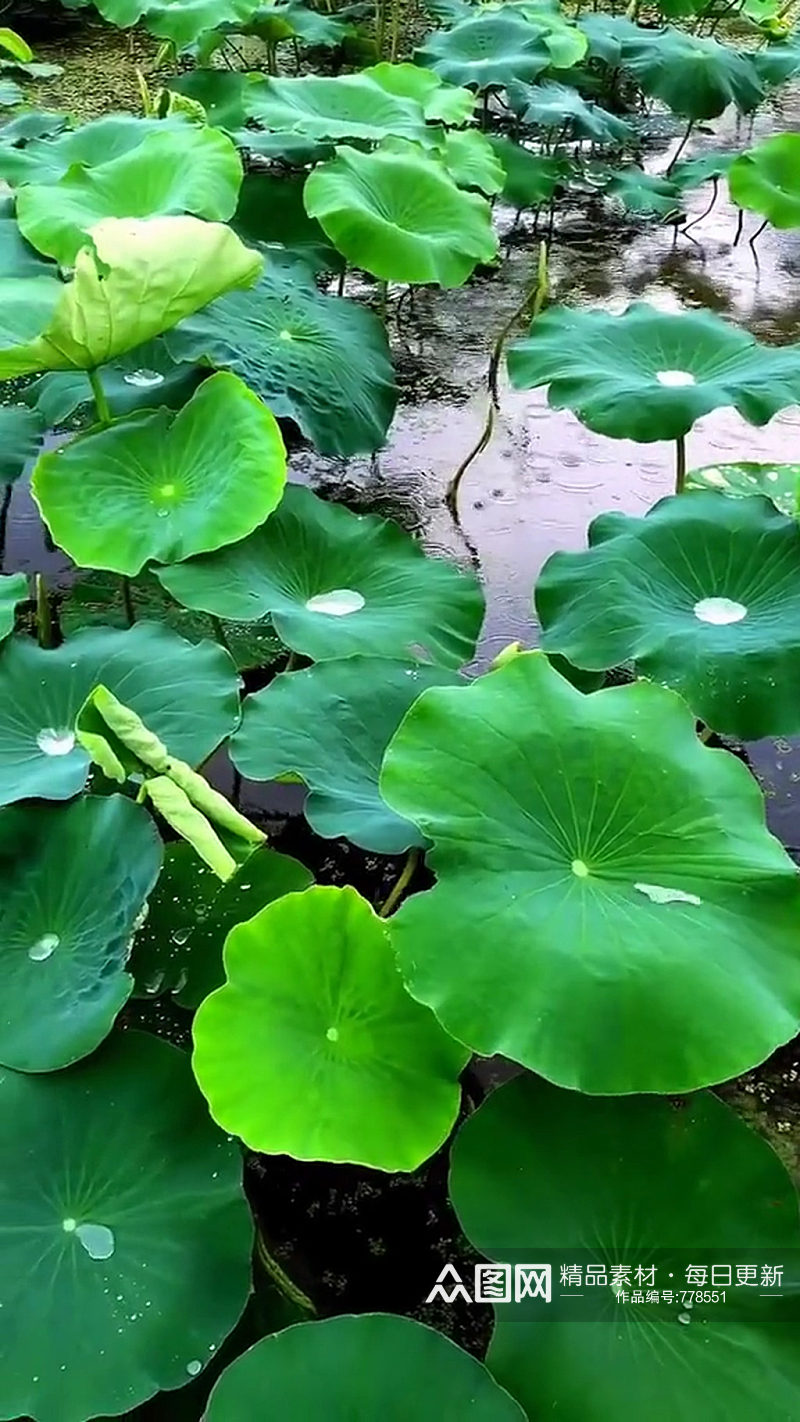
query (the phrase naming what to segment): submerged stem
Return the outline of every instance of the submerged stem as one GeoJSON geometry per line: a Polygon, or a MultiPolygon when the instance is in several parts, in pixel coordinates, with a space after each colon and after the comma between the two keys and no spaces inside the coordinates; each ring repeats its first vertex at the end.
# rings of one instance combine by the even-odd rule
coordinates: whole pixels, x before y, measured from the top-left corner
{"type": "Polygon", "coordinates": [[[379,910],[379,917],[384,918],[389,916],[401,898],[411,881],[420,861],[421,855],[419,848],[413,847],[409,851],[403,868],[395,884],[379,910]]]}
{"type": "Polygon", "coordinates": [[[108,401],[99,373],[98,369],[92,369],[87,372],[93,395],[98,422],[102,425],[110,423],[112,419],[112,415],[108,401]]]}
{"type": "Polygon", "coordinates": [[[686,451],[685,436],[680,436],[676,442],[676,477],[675,490],[676,494],[681,494],[684,490],[686,474],[686,451]]]}

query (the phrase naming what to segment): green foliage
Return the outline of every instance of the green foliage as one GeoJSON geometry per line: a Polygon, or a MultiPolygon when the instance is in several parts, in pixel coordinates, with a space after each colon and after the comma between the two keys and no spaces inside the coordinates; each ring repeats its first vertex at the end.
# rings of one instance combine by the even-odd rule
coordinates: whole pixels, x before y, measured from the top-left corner
{"type": "Polygon", "coordinates": [[[38,412],[19,405],[0,406],[0,485],[13,483],[21,474],[25,466],[38,452],[45,429],[44,423],[38,412]]]}
{"type": "Polygon", "coordinates": [[[689,1091],[749,1069],[794,1034],[800,1010],[800,885],[793,862],[765,829],[762,795],[748,770],[732,756],[700,746],[690,710],[674,693],[643,681],[582,696],[537,653],[526,653],[465,688],[431,688],[414,703],[389,746],[380,783],[382,797],[434,842],[429,860],[437,886],[406,901],[391,920],[392,938],[411,993],[434,1010],[446,1029],[484,1056],[499,1052],[567,1088],[604,1094],[689,1091]]]}
{"type": "Polygon", "coordinates": [[[432,69],[447,83],[483,90],[492,87],[503,87],[515,80],[533,80],[552,63],[552,56],[543,33],[528,22],[522,13],[509,4],[497,12],[487,8],[464,19],[451,28],[434,31],[414,55],[417,62],[432,69]]]}
{"type": "Polygon", "coordinates": [[[770,138],[736,158],[730,168],[728,176],[730,196],[739,207],[759,213],[777,229],[790,229],[800,226],[800,134],[786,133],[770,138]]]}
{"type": "Polygon", "coordinates": [[[17,605],[28,597],[28,584],[27,577],[23,574],[16,574],[9,576],[0,576],[0,641],[8,636],[13,630],[17,605]]]}
{"type": "Polygon", "coordinates": [[[736,497],[760,494],[769,498],[781,512],[791,517],[800,517],[800,464],[762,464],[750,462],[734,463],[722,463],[708,466],[688,472],[686,482],[687,489],[712,489],[736,497]]]}
{"type": "Polygon", "coordinates": [[[457,1078],[471,1053],[446,1035],[432,1014],[409,996],[398,973],[385,924],[352,888],[315,887],[283,897],[231,931],[224,945],[225,984],[201,1005],[195,1019],[193,1069],[215,1120],[255,1150],[305,1159],[353,1162],[388,1171],[415,1169],[444,1142],[456,1119],[460,1096],[457,1078]]]}

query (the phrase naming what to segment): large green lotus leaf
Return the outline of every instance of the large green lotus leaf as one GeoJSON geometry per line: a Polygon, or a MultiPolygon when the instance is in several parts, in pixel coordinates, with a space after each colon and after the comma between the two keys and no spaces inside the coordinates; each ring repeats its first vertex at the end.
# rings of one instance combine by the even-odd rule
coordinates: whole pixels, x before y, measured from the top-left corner
{"type": "Polygon", "coordinates": [[[342,835],[361,848],[392,855],[426,842],[413,825],[390,811],[378,792],[378,778],[385,749],[409,707],[428,686],[454,684],[459,678],[444,669],[359,655],[317,664],[304,670],[279,675],[263,690],[245,699],[242,724],[231,743],[232,760],[242,774],[252,780],[285,779],[289,773],[298,774],[311,790],[303,810],[310,825],[319,834],[332,839],[342,835]]]}
{"type": "Polygon", "coordinates": [[[128,155],[153,134],[168,132],[186,137],[192,127],[180,119],[155,120],[120,114],[111,114],[73,129],[52,133],[35,130],[30,134],[9,134],[7,126],[0,129],[0,177],[13,187],[27,183],[56,184],[74,164],[91,169],[128,155]]]}
{"type": "Polygon", "coordinates": [[[17,217],[21,232],[35,248],[66,266],[73,263],[89,232],[103,218],[147,218],[152,216],[187,213],[221,222],[233,216],[243,175],[241,161],[233,141],[216,129],[187,124],[150,133],[136,148],[122,156],[88,169],[76,163],[57,183],[31,184],[20,189],[17,199],[17,217]]]}
{"type": "Polygon", "coordinates": [[[546,0],[496,0],[486,8],[494,12],[520,14],[541,34],[550,56],[550,66],[559,70],[566,70],[578,64],[586,56],[588,48],[588,37],[574,24],[570,23],[560,11],[559,6],[546,0]]]}
{"type": "Polygon", "coordinates": [[[34,806],[5,808],[0,817],[0,1062],[21,1071],[46,1072],[62,1068],[92,1052],[109,1032],[117,1014],[130,995],[134,980],[125,970],[135,924],[161,868],[162,848],[154,823],[145,809],[120,795],[83,798],[66,807],[34,806]]]}
{"type": "Polygon", "coordinates": [[[551,199],[557,188],[569,175],[572,167],[568,160],[554,155],[536,154],[507,137],[490,135],[489,142],[505,170],[506,177],[502,192],[504,199],[517,208],[537,207],[551,199]]]}
{"type": "Polygon", "coordinates": [[[533,80],[553,62],[542,31],[532,25],[519,13],[505,5],[500,12],[481,11],[448,29],[435,30],[415,52],[416,62],[435,71],[443,80],[458,86],[482,89],[507,85],[514,80],[533,80]]]}
{"type": "Polygon", "coordinates": [[[37,456],[45,430],[45,424],[39,412],[18,405],[0,406],[0,486],[12,483],[19,477],[28,462],[37,456]]]}
{"type": "Polygon", "coordinates": [[[236,621],[253,621],[269,613],[284,644],[316,661],[362,653],[393,658],[419,657],[443,666],[459,666],[471,660],[484,613],[483,596],[477,578],[444,560],[426,557],[420,545],[398,525],[373,515],[363,516],[318,498],[307,488],[289,484],[275,514],[249,538],[225,550],[157,571],[162,584],[183,605],[236,621]]]}
{"type": "Polygon", "coordinates": [[[396,64],[383,62],[361,71],[389,93],[403,98],[412,99],[421,105],[426,121],[454,125],[468,124],[472,120],[475,106],[475,95],[469,90],[444,83],[440,76],[413,63],[396,64]]]}
{"type": "Polygon", "coordinates": [[[277,416],[292,419],[321,452],[346,456],[374,451],[383,444],[396,407],[397,393],[385,330],[378,317],[354,301],[321,293],[307,267],[271,259],[254,290],[232,292],[197,313],[168,334],[167,347],[177,361],[203,361],[232,370],[257,392],[277,416]]]}
{"type": "Polygon", "coordinates": [[[387,1422],[406,1422],[410,1416],[421,1422],[525,1422],[519,1405],[496,1383],[483,1365],[439,1332],[407,1317],[372,1312],[297,1324],[260,1341],[225,1370],[212,1391],[205,1414],[205,1422],[250,1422],[273,1403],[280,1409],[281,1422],[316,1422],[324,1417],[332,1422],[348,1417],[387,1422]]]}
{"type": "Polygon", "coordinates": [[[587,37],[589,58],[600,59],[612,68],[618,68],[624,61],[630,47],[638,51],[649,44],[658,49],[663,31],[638,25],[624,15],[613,15],[602,11],[582,15],[576,23],[587,37]]]}
{"type": "Polygon", "coordinates": [[[73,279],[67,284],[45,277],[19,281],[0,279],[0,380],[45,370],[92,369],[154,338],[193,312],[231,289],[252,286],[264,264],[261,255],[244,247],[229,227],[186,216],[141,219],[104,219],[91,230],[92,245],[78,252],[73,279]]]}
{"type": "Polygon", "coordinates": [[[263,127],[274,131],[296,133],[313,140],[336,139],[361,139],[374,142],[391,135],[426,141],[425,113],[418,99],[391,91],[379,83],[367,72],[332,77],[307,76],[292,78],[266,78],[246,89],[248,117],[263,127]]]}
{"type": "Polygon", "coordinates": [[[797,520],[783,516],[767,498],[732,499],[717,491],[662,499],[642,520],[614,513],[602,515],[591,524],[588,549],[580,553],[556,553],[546,563],[536,588],[536,609],[544,631],[544,650],[562,653],[578,665],[595,671],[633,660],[639,673],[678,690],[699,717],[719,731],[747,739],[800,732],[800,632],[800,537],[797,520]]]}
{"type": "Polygon", "coordinates": [[[680,184],[657,174],[650,174],[635,164],[626,164],[620,169],[608,171],[608,181],[605,190],[608,194],[619,199],[627,211],[645,215],[655,215],[663,218],[676,217],[682,210],[684,204],[680,184]]]}
{"type": "Polygon", "coordinates": [[[800,70],[800,34],[795,30],[783,41],[776,43],[769,43],[753,52],[752,59],[760,78],[768,85],[779,85],[794,77],[800,70]]]}
{"type": "Polygon", "coordinates": [[[623,1413],[657,1422],[691,1422],[700,1415],[709,1422],[781,1422],[794,1415],[800,1382],[800,1359],[796,1347],[796,1292],[792,1298],[800,1238],[797,1193],[772,1148],[714,1096],[705,1092],[679,1104],[652,1098],[604,1100],[563,1091],[528,1075],[500,1087],[463,1126],[455,1141],[450,1181],[452,1199],[470,1242],[495,1261],[576,1258],[607,1268],[619,1264],[654,1266],[657,1292],[667,1291],[675,1302],[622,1303],[608,1284],[570,1290],[583,1298],[565,1298],[555,1265],[551,1301],[497,1307],[497,1323],[487,1360],[494,1376],[517,1397],[532,1417],[557,1416],[567,1422],[603,1422],[623,1413]],[[786,1260],[784,1286],[770,1292],[742,1286],[714,1305],[711,1291],[696,1293],[689,1312],[680,1300],[687,1264],[726,1260],[736,1278],[739,1259],[763,1261],[786,1260]],[[584,1305],[592,1316],[575,1321],[584,1305]]]}
{"type": "Polygon", "coordinates": [[[710,180],[718,179],[727,174],[736,157],[733,153],[718,152],[712,151],[678,163],[671,169],[671,179],[683,193],[693,190],[710,180]]]}
{"type": "Polygon", "coordinates": [[[793,863],[764,827],[764,799],[746,767],[729,753],[707,749],[697,740],[694,717],[675,693],[644,681],[582,695],[556,672],[541,653],[526,653],[467,687],[429,689],[411,708],[387,751],[379,789],[391,807],[415,822],[436,847],[428,859],[438,881],[433,890],[412,896],[389,921],[401,968],[413,995],[431,1007],[448,1030],[482,1054],[502,1053],[563,1086],[603,1094],[688,1091],[747,1071],[797,1032],[800,1016],[800,883],[793,863]]]}
{"type": "MultiPolygon", "coordinates": [[[[301,259],[316,271],[341,271],[345,265],[341,256],[329,242],[318,222],[310,218],[304,209],[303,194],[306,172],[294,174],[253,171],[246,175],[240,192],[237,210],[230,224],[244,241],[251,244],[262,244],[276,248],[275,257],[285,259],[287,254],[301,259]]],[[[268,273],[274,273],[272,252],[268,273]]]]}
{"type": "Polygon", "coordinates": [[[728,180],[731,199],[741,208],[758,213],[780,230],[800,227],[800,133],[786,133],[773,136],[736,158],[729,169],[728,180]]]}
{"type": "Polygon", "coordinates": [[[139,715],[175,756],[197,766],[235,729],[239,716],[238,677],[228,654],[214,641],[192,644],[163,626],[139,621],[131,629],[89,628],[75,633],[56,650],[40,649],[30,637],[18,637],[7,641],[0,654],[0,803],[7,804],[23,798],[69,799],[84,786],[89,766],[88,755],[76,744],[74,721],[92,688],[101,683],[139,715]]]}
{"type": "Polygon", "coordinates": [[[693,120],[708,119],[720,115],[731,102],[742,112],[750,112],[763,102],[765,91],[752,57],[712,38],[694,36],[673,28],[658,33],[657,42],[651,37],[627,42],[624,47],[623,64],[650,97],[661,99],[674,113],[693,120]]]}
{"type": "Polygon", "coordinates": [[[486,136],[477,129],[464,129],[446,132],[438,151],[447,172],[458,187],[479,190],[486,195],[493,196],[502,191],[506,180],[506,174],[502,163],[486,136]]]}
{"type": "Polygon", "coordinates": [[[250,117],[248,101],[251,88],[256,85],[256,93],[263,77],[257,74],[213,68],[202,67],[177,75],[169,80],[169,90],[199,103],[206,115],[209,124],[233,134],[244,127],[250,117]]]}
{"type": "MultiPolygon", "coordinates": [[[[208,375],[207,369],[183,363],[177,365],[169,356],[163,337],[159,337],[125,353],[103,367],[102,385],[112,416],[120,418],[157,405],[177,410],[186,404],[202,379],[208,375]]],[[[49,427],[66,423],[77,410],[92,423],[97,419],[94,395],[88,374],[85,370],[49,372],[26,386],[23,397],[49,427]]]]}
{"type": "Polygon", "coordinates": [[[317,887],[279,899],[230,931],[224,946],[225,985],[204,1001],[195,1016],[193,1068],[214,1120],[255,1150],[303,1159],[356,1163],[388,1171],[413,1171],[443,1143],[455,1123],[460,1101],[459,1075],[471,1053],[445,1033],[431,1012],[408,996],[396,966],[385,923],[353,888],[317,887]]]}
{"type": "Polygon", "coordinates": [[[686,477],[686,489],[712,489],[737,497],[759,494],[768,497],[783,514],[796,518],[800,515],[800,464],[764,464],[749,462],[742,462],[733,464],[724,463],[706,466],[689,472],[686,477]]]}
{"type": "Polygon", "coordinates": [[[28,580],[25,574],[19,573],[8,576],[0,576],[0,641],[8,636],[14,628],[16,606],[28,597],[28,580]]]}
{"type": "Polygon", "coordinates": [[[129,28],[141,20],[147,29],[156,36],[170,41],[179,49],[194,43],[202,33],[224,23],[246,24],[258,6],[259,0],[95,0],[96,7],[106,20],[122,28],[129,28]]]}
{"type": "MultiPolygon", "coordinates": [[[[0,1248],[4,1326],[2,1407],[8,1417],[24,1415],[40,1422],[84,1422],[85,1418],[126,1413],[161,1389],[178,1389],[201,1371],[243,1312],[250,1288],[251,1219],[241,1188],[241,1151],[216,1131],[192,1079],[186,1054],[144,1032],[125,1032],[112,1037],[95,1056],[56,1076],[32,1077],[6,1072],[0,1085],[0,1151],[3,1183],[0,1195],[0,1248]],[[24,1152],[20,1148],[21,1122],[25,1131],[24,1152]]],[[[168,1402],[169,1415],[178,1416],[178,1402],[168,1402]]]]}
{"type": "Polygon", "coordinates": [[[528,337],[509,348],[508,369],[512,384],[519,389],[549,384],[548,403],[555,409],[570,408],[585,425],[601,434],[644,442],[683,437],[701,416],[718,407],[734,406],[750,424],[765,425],[779,409],[800,401],[800,346],[770,347],[760,345],[749,332],[726,323],[708,311],[664,313],[644,302],[632,304],[620,317],[599,309],[551,308],[537,317],[528,337]]]}
{"type": "Polygon", "coordinates": [[[188,842],[179,842],[166,845],[163,868],[148,904],[148,914],[135,939],[129,967],[135,978],[134,995],[149,996],[171,992],[182,1007],[193,1008],[224,982],[222,951],[228,931],[286,893],[302,891],[314,881],[310,872],[295,859],[261,847],[249,856],[230,879],[223,883],[202,863],[188,842]]]}
{"type": "Polygon", "coordinates": [[[150,411],[97,428],[39,459],[32,478],[32,492],[55,542],[79,565],[136,575],[149,560],[171,563],[243,539],[267,518],[281,500],[286,478],[286,454],[277,421],[263,402],[236,376],[222,371],[203,382],[187,405],[173,417],[165,408],[150,411]]]}
{"type": "Polygon", "coordinates": [[[489,206],[481,196],[460,190],[439,164],[427,158],[421,150],[397,152],[387,147],[369,154],[342,146],[333,160],[315,167],[305,184],[306,211],[318,219],[325,232],[349,262],[384,280],[411,283],[435,283],[446,289],[463,285],[478,263],[491,263],[498,251],[498,239],[493,230],[489,206]]]}
{"type": "Polygon", "coordinates": [[[561,128],[566,123],[574,134],[590,138],[599,143],[621,144],[632,137],[633,129],[624,120],[582,97],[574,88],[561,83],[547,82],[533,86],[516,81],[509,84],[507,90],[508,103],[523,123],[536,125],[546,129],[561,128]]]}

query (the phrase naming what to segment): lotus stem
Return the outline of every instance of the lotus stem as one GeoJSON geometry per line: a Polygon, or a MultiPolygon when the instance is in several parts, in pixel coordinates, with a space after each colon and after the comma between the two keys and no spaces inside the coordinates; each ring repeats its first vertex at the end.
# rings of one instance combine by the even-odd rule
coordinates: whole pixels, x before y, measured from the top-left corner
{"type": "Polygon", "coordinates": [[[376,37],[375,41],[378,61],[380,62],[383,58],[385,40],[386,22],[386,7],[389,0],[377,0],[375,18],[376,37]]]}
{"type": "Polygon", "coordinates": [[[740,207],[737,222],[736,234],[734,238],[733,247],[735,248],[738,244],[742,235],[744,219],[744,209],[740,207]]]}
{"type": "Polygon", "coordinates": [[[4,563],[8,518],[12,494],[12,486],[10,483],[5,486],[0,504],[0,572],[2,571],[4,563]]]}
{"type": "Polygon", "coordinates": [[[130,580],[126,575],[121,575],[121,589],[123,608],[127,626],[132,627],[136,621],[136,617],[130,580]]]}
{"type": "Polygon", "coordinates": [[[53,644],[53,630],[51,612],[48,592],[44,576],[38,572],[35,577],[36,611],[37,636],[38,644],[42,649],[50,649],[53,644]]]}
{"type": "Polygon", "coordinates": [[[680,494],[684,492],[686,473],[686,452],[685,437],[681,436],[676,441],[676,474],[675,493],[680,494]]]}
{"type": "Polygon", "coordinates": [[[94,400],[98,423],[105,426],[112,421],[112,415],[98,369],[92,369],[87,372],[94,400]]]}
{"type": "Polygon", "coordinates": [[[393,64],[396,60],[399,40],[400,16],[401,10],[401,0],[392,0],[392,15],[391,34],[389,62],[393,64]]]}
{"type": "Polygon", "coordinates": [[[232,783],[230,800],[236,810],[241,809],[242,779],[241,772],[234,766],[232,769],[232,783]]]}
{"type": "Polygon", "coordinates": [[[421,858],[421,851],[414,846],[409,851],[403,868],[395,884],[379,910],[379,917],[386,918],[391,914],[408,887],[415,873],[421,858]]]}
{"type": "Polygon", "coordinates": [[[708,206],[700,215],[684,226],[682,230],[685,236],[691,228],[701,223],[712,212],[717,200],[719,189],[719,179],[716,175],[712,180],[712,199],[708,206]]]}
{"type": "Polygon", "coordinates": [[[755,244],[758,238],[768,225],[768,219],[765,218],[761,225],[753,235],[749,238],[748,245],[750,246],[756,266],[759,267],[758,257],[755,244]]]}
{"type": "Polygon", "coordinates": [[[286,663],[283,669],[286,672],[291,672],[298,669],[300,666],[300,659],[298,655],[294,650],[290,650],[286,663]]]}
{"type": "Polygon", "coordinates": [[[686,129],[677,149],[666,170],[665,177],[669,178],[688,142],[694,127],[695,119],[690,119],[687,125],[686,129]]]}
{"type": "Polygon", "coordinates": [[[268,1250],[262,1234],[260,1228],[256,1230],[256,1256],[267,1274],[286,1298],[305,1313],[315,1316],[317,1311],[311,1299],[294,1283],[281,1266],[268,1250]]]}
{"type": "Polygon", "coordinates": [[[388,281],[382,281],[380,285],[379,312],[382,321],[386,324],[387,314],[388,290],[388,281]]]}
{"type": "Polygon", "coordinates": [[[347,264],[345,263],[339,275],[337,286],[337,294],[340,298],[344,295],[347,270],[347,264]]]}

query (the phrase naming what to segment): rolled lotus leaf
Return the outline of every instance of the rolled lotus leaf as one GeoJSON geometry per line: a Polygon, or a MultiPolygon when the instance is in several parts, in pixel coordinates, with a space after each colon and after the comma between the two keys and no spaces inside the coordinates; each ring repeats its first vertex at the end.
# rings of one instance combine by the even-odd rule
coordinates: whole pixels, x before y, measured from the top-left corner
{"type": "Polygon", "coordinates": [[[195,1017],[193,1067],[214,1119],[253,1149],[308,1160],[352,1162],[387,1171],[413,1171],[443,1143],[455,1122],[460,1102],[459,1077],[470,1051],[449,1037],[432,1014],[409,996],[398,973],[385,924],[353,888],[315,887],[280,898],[229,932],[224,949],[225,984],[202,1003],[195,1017]]]}
{"type": "Polygon", "coordinates": [[[800,1363],[795,1345],[800,1249],[798,1195],[784,1166],[764,1138],[709,1092],[676,1102],[650,1097],[611,1099],[588,1097],[525,1075],[498,1088],[462,1126],[453,1149],[450,1190],[460,1222],[473,1247],[508,1269],[532,1260],[551,1267],[551,1298],[546,1302],[531,1291],[522,1303],[497,1303],[497,1320],[486,1361],[494,1376],[518,1398],[530,1417],[555,1415],[567,1422],[606,1422],[623,1411],[660,1422],[697,1416],[698,1400],[706,1422],[781,1422],[792,1414],[800,1385],[800,1363]],[[707,1287],[692,1287],[690,1266],[707,1287]],[[572,1280],[565,1285],[562,1270],[572,1265],[572,1280]],[[768,1282],[776,1264],[780,1283],[768,1282]]]}
{"type": "MultiPolygon", "coordinates": [[[[675,693],[645,681],[583,695],[552,669],[543,653],[525,653],[464,688],[431,688],[412,705],[387,750],[380,782],[381,796],[434,842],[426,858],[438,881],[432,890],[410,896],[389,921],[393,941],[409,991],[434,1010],[446,1029],[484,1056],[500,1052],[569,1089],[600,1094],[679,1093],[733,1077],[751,1068],[796,1034],[800,1017],[800,882],[792,860],[765,828],[763,796],[749,771],[736,757],[700,744],[693,715],[675,693]]],[[[755,501],[729,501],[736,509],[755,501]]]]}
{"type": "Polygon", "coordinates": [[[538,315],[527,338],[509,348],[507,370],[516,389],[549,385],[548,401],[553,409],[570,408],[586,426],[600,434],[643,442],[684,437],[699,417],[719,407],[732,406],[753,425],[765,425],[781,408],[800,402],[800,346],[769,347],[761,344],[747,331],[726,323],[708,311],[664,313],[644,302],[632,304],[620,317],[599,309],[551,308],[538,315]]]}

